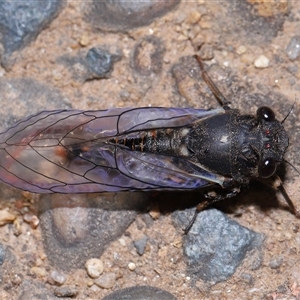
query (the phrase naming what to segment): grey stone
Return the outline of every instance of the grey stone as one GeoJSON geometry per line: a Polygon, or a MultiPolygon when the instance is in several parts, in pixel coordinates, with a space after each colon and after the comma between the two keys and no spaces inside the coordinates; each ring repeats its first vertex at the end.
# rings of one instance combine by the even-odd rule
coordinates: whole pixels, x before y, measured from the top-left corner
{"type": "Polygon", "coordinates": [[[75,55],[67,54],[61,56],[56,59],[56,62],[63,65],[67,67],[73,79],[82,83],[88,80],[107,78],[109,78],[113,69],[115,62],[121,59],[121,54],[118,49],[110,51],[111,47],[103,45],[104,46],[94,47],[86,51],[78,51],[75,55]]]}
{"type": "Polygon", "coordinates": [[[168,292],[154,287],[148,286],[135,286],[137,287],[132,287],[119,290],[112,293],[102,299],[103,300],[157,300],[176,300],[177,298],[168,292]]]}
{"type": "Polygon", "coordinates": [[[46,27],[58,13],[62,5],[62,0],[46,0],[40,1],[32,0],[20,1],[0,0],[0,31],[2,35],[1,41],[4,47],[5,51],[8,55],[14,51],[18,50],[31,41],[40,33],[42,29],[46,27]]]}
{"type": "Polygon", "coordinates": [[[5,249],[2,243],[0,243],[0,264],[1,266],[4,262],[5,258],[5,249]]]}
{"type": "Polygon", "coordinates": [[[88,69],[94,78],[102,78],[106,76],[112,69],[113,65],[112,55],[107,51],[104,50],[104,49],[93,47],[88,52],[86,56],[86,62],[88,69]]]}
{"type": "Polygon", "coordinates": [[[104,30],[115,31],[125,31],[129,29],[147,25],[151,23],[156,18],[165,14],[177,6],[180,1],[179,0],[159,1],[154,0],[146,1],[122,1],[124,0],[102,1],[95,0],[91,2],[87,0],[86,5],[86,20],[91,23],[97,28],[104,30]]]}
{"type": "Polygon", "coordinates": [[[92,257],[100,257],[110,243],[120,237],[134,220],[138,212],[148,205],[147,197],[145,193],[109,193],[107,194],[94,194],[69,195],[63,194],[43,195],[40,200],[40,217],[44,248],[51,264],[59,269],[67,271],[76,268],[83,268],[87,260],[92,257]]]}
{"type": "MultiPolygon", "coordinates": [[[[226,215],[215,209],[211,209],[203,211],[199,214],[190,230],[184,239],[183,248],[184,246],[184,253],[186,257],[188,266],[188,273],[197,278],[214,283],[226,280],[234,273],[236,269],[243,261],[248,251],[261,246],[263,239],[263,235],[254,232],[240,225],[226,216],[226,215]]],[[[173,216],[175,223],[182,228],[190,221],[193,212],[187,210],[182,212],[175,212],[173,216]]]]}
{"type": "Polygon", "coordinates": [[[292,37],[286,49],[286,53],[289,59],[293,61],[297,59],[300,55],[300,36],[295,36],[293,37],[292,37]]]}
{"type": "Polygon", "coordinates": [[[134,245],[136,249],[138,254],[141,255],[145,254],[144,253],[145,248],[148,240],[148,237],[144,236],[146,237],[141,238],[140,240],[134,241],[134,245]]]}

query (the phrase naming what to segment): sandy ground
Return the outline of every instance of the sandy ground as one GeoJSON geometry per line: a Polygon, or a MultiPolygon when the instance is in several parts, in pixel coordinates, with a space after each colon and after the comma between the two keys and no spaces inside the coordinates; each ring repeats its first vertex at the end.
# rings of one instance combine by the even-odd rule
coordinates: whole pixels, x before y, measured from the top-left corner
{"type": "MultiPolygon", "coordinates": [[[[8,69],[0,68],[2,79],[10,83],[30,77],[39,86],[32,95],[31,103],[22,103],[22,92],[16,97],[5,90],[0,99],[8,99],[1,112],[3,129],[18,119],[38,110],[70,107],[85,110],[103,109],[115,107],[167,106],[205,108],[218,106],[212,96],[210,103],[197,97],[197,89],[208,90],[202,85],[196,86],[185,78],[180,82],[175,81],[173,69],[181,58],[199,53],[207,60],[206,66],[214,65],[209,71],[216,84],[233,105],[243,112],[255,114],[257,107],[263,105],[272,106],[279,119],[284,119],[294,102],[296,106],[284,124],[290,136],[290,146],[285,158],[299,169],[299,96],[299,59],[290,61],[286,49],[292,37],[299,33],[300,4],[296,1],[287,3],[278,1],[244,1],[207,1],[181,2],[177,8],[146,26],[124,32],[97,31],[83,16],[82,5],[78,2],[68,2],[58,16],[35,40],[22,50],[13,54],[14,64],[8,69]],[[94,46],[102,46],[119,57],[108,79],[88,80],[80,73],[80,65],[68,63],[71,59],[85,53],[94,46]],[[154,69],[147,70],[147,59],[153,48],[160,60],[152,63],[154,69]],[[267,100],[254,97],[251,101],[243,95],[259,93],[269,96],[267,100]],[[268,59],[266,65],[260,66],[262,55],[268,59]]],[[[111,273],[115,274],[112,286],[100,287],[88,276],[84,266],[62,271],[48,259],[51,243],[43,243],[44,236],[39,225],[39,195],[33,195],[1,185],[0,208],[9,210],[11,217],[7,217],[0,228],[0,239],[5,251],[5,258],[1,268],[0,299],[38,299],[56,299],[58,285],[54,283],[52,271],[58,270],[66,279],[61,287],[71,287],[77,291],[77,299],[100,299],[115,290],[136,285],[149,285],[164,289],[180,299],[300,299],[300,261],[299,256],[300,242],[299,221],[284,206],[283,197],[260,185],[253,185],[235,200],[224,203],[219,208],[228,214],[243,226],[265,235],[261,258],[254,258],[249,255],[231,278],[215,285],[200,280],[193,282],[187,272],[182,250],[182,233],[175,229],[169,213],[159,211],[157,202],[151,204],[150,211],[137,216],[123,235],[107,246],[101,258],[105,274],[111,273]],[[145,237],[149,238],[143,255],[139,256],[132,242],[145,237]],[[256,260],[260,260],[258,269],[253,267],[256,260]],[[257,199],[266,199],[261,204],[257,199]]],[[[285,187],[296,206],[300,207],[299,197],[300,189],[299,176],[291,167],[287,166],[279,170],[284,180],[285,187]]],[[[156,194],[151,194],[151,198],[155,200],[156,194]]],[[[70,244],[66,243],[65,252],[70,244]]]]}

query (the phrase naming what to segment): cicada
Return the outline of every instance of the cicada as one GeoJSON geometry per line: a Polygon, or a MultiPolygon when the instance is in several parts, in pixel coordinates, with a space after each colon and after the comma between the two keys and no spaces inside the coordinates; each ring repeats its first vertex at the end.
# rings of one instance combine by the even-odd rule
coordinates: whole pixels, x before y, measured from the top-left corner
{"type": "MultiPolygon", "coordinates": [[[[204,188],[210,192],[205,193],[207,200],[199,206],[202,208],[212,202],[236,195],[242,186],[248,185],[250,180],[269,178],[275,174],[277,166],[284,161],[284,157],[289,141],[283,122],[276,119],[275,114],[269,107],[260,107],[255,115],[243,115],[236,109],[231,109],[228,102],[214,84],[204,69],[200,58],[196,57],[201,68],[203,77],[221,104],[219,108],[209,110],[188,108],[145,107],[141,108],[115,108],[107,110],[86,111],[76,110],[64,110],[44,111],[26,118],[4,132],[0,136],[0,180],[15,187],[35,193],[80,193],[163,190],[196,190],[204,188]],[[221,193],[211,193],[217,186],[221,189],[221,193]]],[[[281,183],[277,186],[283,193],[293,212],[298,214],[281,183]]]]}

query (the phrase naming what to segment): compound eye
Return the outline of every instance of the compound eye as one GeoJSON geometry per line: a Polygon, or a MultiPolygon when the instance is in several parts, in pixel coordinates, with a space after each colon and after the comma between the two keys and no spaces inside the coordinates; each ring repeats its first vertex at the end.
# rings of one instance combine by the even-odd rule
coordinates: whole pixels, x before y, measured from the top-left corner
{"type": "Polygon", "coordinates": [[[257,117],[259,120],[263,120],[267,122],[270,122],[275,120],[275,116],[274,112],[268,107],[265,106],[261,107],[257,110],[257,117]]]}
{"type": "Polygon", "coordinates": [[[258,170],[259,176],[263,178],[267,178],[271,176],[275,173],[276,169],[276,163],[274,159],[270,158],[267,158],[265,159],[259,163],[258,170]]]}

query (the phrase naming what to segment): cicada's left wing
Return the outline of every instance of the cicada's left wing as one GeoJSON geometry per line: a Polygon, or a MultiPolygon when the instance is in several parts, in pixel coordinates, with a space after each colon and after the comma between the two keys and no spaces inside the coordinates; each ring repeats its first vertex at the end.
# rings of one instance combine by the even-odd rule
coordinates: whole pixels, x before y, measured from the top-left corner
{"type": "Polygon", "coordinates": [[[119,145],[110,145],[101,143],[87,148],[79,155],[69,157],[64,170],[60,169],[60,179],[64,173],[66,177],[60,182],[52,186],[51,191],[61,193],[96,192],[108,192],[142,190],[189,190],[201,188],[217,181],[216,176],[202,169],[198,168],[190,162],[183,159],[155,154],[132,151],[119,145]]]}
{"type": "Polygon", "coordinates": [[[112,138],[116,138],[121,135],[134,135],[143,130],[178,127],[186,125],[196,120],[220,113],[222,113],[222,109],[209,111],[189,109],[151,108],[140,108],[136,109],[114,109],[103,111],[64,111],[45,111],[24,120],[0,135],[0,179],[4,182],[25,190],[40,193],[49,193],[56,192],[63,193],[104,192],[128,190],[177,189],[189,189],[198,188],[216,181],[211,174],[187,161],[171,157],[133,151],[121,145],[109,142],[112,138]]]}

